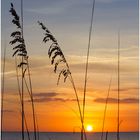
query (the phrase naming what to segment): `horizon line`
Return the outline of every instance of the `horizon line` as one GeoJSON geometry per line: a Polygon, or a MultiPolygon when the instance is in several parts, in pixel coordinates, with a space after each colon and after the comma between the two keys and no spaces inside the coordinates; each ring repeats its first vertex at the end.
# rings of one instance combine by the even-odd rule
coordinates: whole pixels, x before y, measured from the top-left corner
{"type": "MultiPolygon", "coordinates": [[[[82,133],[79,131],[80,132],[66,131],[39,131],[39,133],[82,133]]],[[[1,133],[20,133],[23,131],[1,131],[1,133]]],[[[138,131],[122,131],[119,133],[139,133],[139,129],[138,131]]],[[[91,132],[85,132],[88,133],[101,133],[101,131],[93,131],[91,132]]],[[[110,133],[117,133],[117,131],[107,131],[110,133]]],[[[35,131],[30,131],[28,132],[32,133],[35,131]]],[[[27,131],[24,131],[24,133],[27,133],[27,131]]],[[[107,132],[102,132],[105,133],[107,132]]]]}

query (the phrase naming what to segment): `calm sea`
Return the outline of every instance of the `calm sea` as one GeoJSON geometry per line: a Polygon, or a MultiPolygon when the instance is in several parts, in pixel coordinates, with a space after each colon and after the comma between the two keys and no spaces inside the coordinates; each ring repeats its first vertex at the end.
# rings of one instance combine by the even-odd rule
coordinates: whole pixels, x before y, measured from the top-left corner
{"type": "MultiPolygon", "coordinates": [[[[39,134],[40,140],[80,140],[80,133],[68,133],[50,132],[52,133],[48,132],[49,133],[44,132],[40,132],[39,134]]],[[[127,133],[120,133],[120,140],[139,140],[139,133],[137,132],[133,133],[135,132],[131,132],[127,133]]],[[[3,135],[3,140],[21,140],[21,133],[17,132],[4,132],[3,135]]],[[[87,133],[87,139],[90,140],[100,140],[101,136],[101,133],[87,133]]],[[[108,140],[116,140],[116,133],[108,133],[108,140]]],[[[33,140],[33,133],[30,133],[31,137],[31,140],[33,140]]],[[[27,136],[26,134],[26,139],[24,140],[27,140],[27,136]]],[[[104,140],[105,140],[105,136],[104,135],[104,140]]]]}

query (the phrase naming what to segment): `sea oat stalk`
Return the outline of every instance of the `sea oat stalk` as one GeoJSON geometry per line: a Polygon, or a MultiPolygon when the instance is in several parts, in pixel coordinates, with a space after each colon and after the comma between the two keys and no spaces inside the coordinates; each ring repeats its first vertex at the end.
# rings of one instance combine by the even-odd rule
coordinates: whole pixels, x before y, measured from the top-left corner
{"type": "MultiPolygon", "coordinates": [[[[38,21],[38,23],[45,32],[45,37],[43,38],[43,42],[46,43],[47,41],[51,41],[51,44],[48,50],[48,54],[50,59],[51,59],[51,64],[54,65],[54,71],[56,74],[57,70],[57,69],[60,63],[63,64],[64,67],[60,70],[58,77],[57,84],[58,86],[61,77],[63,74],[64,80],[65,83],[68,77],[70,81],[74,90],[74,91],[76,98],[79,111],[81,123],[82,124],[82,128],[84,127],[82,114],[81,110],[80,103],[77,91],[72,75],[67,61],[58,43],[56,39],[49,30],[45,27],[43,23],[38,21]]],[[[86,140],[86,135],[84,132],[84,134],[86,140]]]]}

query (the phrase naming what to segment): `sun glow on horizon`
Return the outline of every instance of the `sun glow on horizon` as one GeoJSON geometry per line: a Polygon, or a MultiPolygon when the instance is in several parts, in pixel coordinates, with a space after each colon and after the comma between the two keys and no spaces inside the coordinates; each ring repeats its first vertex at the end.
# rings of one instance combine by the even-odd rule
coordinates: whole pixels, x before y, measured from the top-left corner
{"type": "Polygon", "coordinates": [[[93,130],[93,126],[91,125],[87,125],[86,128],[87,132],[92,132],[93,130]]]}

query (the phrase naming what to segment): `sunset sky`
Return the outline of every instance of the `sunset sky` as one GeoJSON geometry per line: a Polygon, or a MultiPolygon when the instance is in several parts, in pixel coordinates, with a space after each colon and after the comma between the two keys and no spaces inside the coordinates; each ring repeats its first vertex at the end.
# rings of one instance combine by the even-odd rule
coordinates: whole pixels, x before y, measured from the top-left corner
{"type": "MultiPolygon", "coordinates": [[[[37,22],[39,20],[43,22],[55,36],[61,47],[69,64],[78,92],[79,97],[82,105],[84,79],[86,56],[90,20],[91,16],[92,0],[24,0],[24,34],[28,52],[31,69],[31,73],[38,125],[40,131],[71,131],[80,131],[80,122],[77,104],[73,89],[70,82],[63,83],[63,79],[61,79],[60,83],[57,87],[57,80],[58,74],[54,73],[47,54],[48,46],[42,42],[43,37],[43,32],[38,25],[37,22]]],[[[93,24],[93,28],[90,53],[86,102],[85,119],[85,125],[93,125],[93,131],[101,131],[105,104],[105,100],[107,96],[107,92],[111,75],[112,75],[112,79],[111,88],[105,124],[105,131],[117,131],[117,53],[118,31],[120,28],[121,40],[120,63],[120,103],[120,120],[122,120],[120,131],[138,131],[138,50],[138,0],[96,0],[95,10],[93,24]]],[[[14,58],[12,58],[13,49],[9,44],[11,40],[10,35],[15,29],[15,27],[11,22],[12,18],[9,12],[11,1],[19,14],[20,12],[20,0],[2,0],[2,59],[3,63],[3,48],[7,46],[6,59],[5,86],[4,105],[4,131],[21,131],[21,121],[19,100],[17,86],[14,58]]],[[[31,118],[31,105],[27,91],[25,92],[25,107],[28,124],[31,131],[33,130],[33,126],[31,118]]]]}

